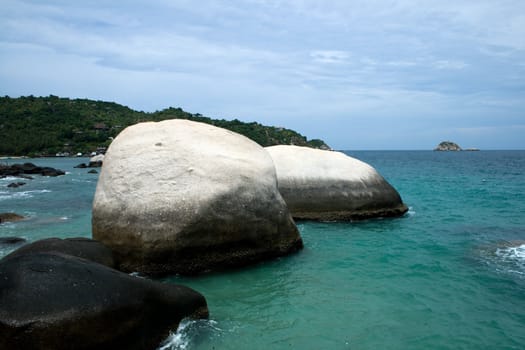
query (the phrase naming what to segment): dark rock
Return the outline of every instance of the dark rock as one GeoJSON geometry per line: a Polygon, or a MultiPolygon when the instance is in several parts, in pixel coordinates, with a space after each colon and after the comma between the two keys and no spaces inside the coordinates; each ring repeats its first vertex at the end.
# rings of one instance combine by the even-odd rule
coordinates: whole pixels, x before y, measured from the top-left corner
{"type": "Polygon", "coordinates": [[[68,238],[64,239],[54,238],[49,238],[40,240],[24,246],[16,250],[5,257],[5,259],[22,255],[46,252],[55,252],[74,256],[88,260],[113,268],[115,267],[112,251],[99,242],[88,238],[68,238]]]}
{"type": "Polygon", "coordinates": [[[74,167],[75,168],[81,168],[81,169],[89,167],[84,163],[81,163],[74,167]]]}
{"type": "Polygon", "coordinates": [[[9,222],[13,222],[22,220],[24,217],[20,215],[13,213],[0,213],[0,223],[9,222]]]}
{"type": "Polygon", "coordinates": [[[27,178],[25,175],[30,174],[39,174],[45,176],[58,176],[66,174],[62,170],[56,169],[49,167],[39,167],[32,163],[26,163],[22,164],[14,164],[10,166],[0,165],[0,176],[12,176],[19,177],[21,176],[27,178]]]}
{"type": "Polygon", "coordinates": [[[87,260],[59,253],[34,253],[1,259],[0,266],[0,349],[52,349],[56,350],[75,349],[125,349],[130,350],[155,349],[168,334],[170,330],[176,329],[181,319],[186,317],[203,318],[209,316],[205,298],[199,293],[187,287],[156,282],[128,275],[87,260]]]}
{"type": "Polygon", "coordinates": [[[26,184],[25,182],[12,182],[14,183],[10,183],[7,187],[12,188],[17,188],[26,184]]]}
{"type": "Polygon", "coordinates": [[[98,174],[98,171],[94,169],[93,169],[89,171],[88,172],[88,173],[93,174],[98,174]]]}
{"type": "Polygon", "coordinates": [[[45,167],[41,169],[41,175],[46,176],[54,177],[58,176],[66,174],[65,173],[65,172],[61,170],[48,167],[45,167]]]}
{"type": "Polygon", "coordinates": [[[93,168],[98,167],[96,168],[101,167],[102,167],[103,162],[101,161],[93,161],[95,162],[90,162],[88,166],[88,167],[93,168]]]}
{"type": "Polygon", "coordinates": [[[0,237],[0,244],[5,245],[12,245],[22,243],[27,241],[23,238],[17,237],[0,237]]]}

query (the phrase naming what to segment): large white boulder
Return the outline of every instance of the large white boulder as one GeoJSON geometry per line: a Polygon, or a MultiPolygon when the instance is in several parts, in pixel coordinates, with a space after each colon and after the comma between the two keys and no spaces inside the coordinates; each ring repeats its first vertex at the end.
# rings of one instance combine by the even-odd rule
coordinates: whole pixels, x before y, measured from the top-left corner
{"type": "Polygon", "coordinates": [[[272,146],[265,148],[273,158],[277,173],[279,189],[289,208],[294,218],[309,220],[352,220],[379,217],[400,216],[406,212],[407,208],[403,203],[399,194],[373,167],[361,161],[339,152],[330,151],[294,146],[272,146]]]}
{"type": "Polygon", "coordinates": [[[176,273],[191,274],[233,266],[238,266],[289,253],[302,248],[302,241],[294,222],[278,190],[275,170],[271,157],[261,146],[243,136],[211,125],[184,120],[165,120],[167,121],[141,123],[127,128],[116,137],[107,151],[94,198],[92,223],[93,237],[111,248],[121,270],[153,274],[176,273]]]}

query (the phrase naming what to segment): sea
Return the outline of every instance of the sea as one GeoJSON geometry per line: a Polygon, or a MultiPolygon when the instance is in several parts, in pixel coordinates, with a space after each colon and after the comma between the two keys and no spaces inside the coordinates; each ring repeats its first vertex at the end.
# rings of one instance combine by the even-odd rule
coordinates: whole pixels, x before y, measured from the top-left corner
{"type": "MultiPolygon", "coordinates": [[[[170,276],[161,279],[161,283],[176,283],[190,286],[206,296],[211,319],[203,321],[184,321],[158,348],[164,350],[187,349],[456,349],[525,349],[525,151],[481,151],[477,152],[387,151],[345,151],[349,155],[373,165],[399,192],[410,209],[404,217],[353,222],[297,222],[305,247],[298,253],[247,268],[192,277],[170,276]]],[[[98,176],[73,166],[88,160],[80,158],[43,158],[22,160],[65,170],[68,174],[58,177],[36,177],[20,188],[6,188],[16,178],[0,179],[0,212],[15,212],[29,218],[21,222],[0,224],[0,237],[12,236],[23,237],[29,242],[48,237],[91,237],[91,207],[98,176]]],[[[0,245],[0,258],[17,247],[0,245]]],[[[21,160],[1,160],[12,164],[21,160]]]]}

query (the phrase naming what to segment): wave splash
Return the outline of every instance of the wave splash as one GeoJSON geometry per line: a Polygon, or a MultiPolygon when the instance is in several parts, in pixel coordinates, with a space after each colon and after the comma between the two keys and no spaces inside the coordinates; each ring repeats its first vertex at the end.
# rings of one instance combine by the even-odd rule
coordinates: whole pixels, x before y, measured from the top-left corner
{"type": "Polygon", "coordinates": [[[512,246],[501,248],[497,248],[495,253],[497,257],[499,257],[509,268],[513,272],[520,274],[525,275],[525,243],[517,246],[512,246]]]}
{"type": "Polygon", "coordinates": [[[169,336],[166,338],[156,350],[185,350],[189,349],[193,342],[200,337],[204,333],[221,331],[221,329],[216,326],[217,322],[213,320],[200,320],[182,319],[176,332],[170,332],[169,336]]]}
{"type": "Polygon", "coordinates": [[[45,189],[44,189],[42,190],[34,190],[18,192],[14,192],[0,191],[0,200],[13,199],[18,199],[33,198],[35,194],[49,193],[53,191],[45,189]]]}

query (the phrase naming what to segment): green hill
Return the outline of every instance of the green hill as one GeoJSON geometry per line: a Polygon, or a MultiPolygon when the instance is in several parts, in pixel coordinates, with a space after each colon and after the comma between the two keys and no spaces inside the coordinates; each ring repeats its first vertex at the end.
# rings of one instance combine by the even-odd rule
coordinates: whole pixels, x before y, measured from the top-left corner
{"type": "Polygon", "coordinates": [[[0,97],[0,155],[19,155],[42,156],[65,152],[73,154],[91,152],[101,147],[107,147],[115,136],[127,126],[144,121],[159,121],[169,119],[187,119],[207,123],[243,134],[263,146],[282,144],[292,144],[317,148],[329,148],[321,139],[310,140],[295,131],[288,129],[262,125],[256,122],[245,123],[238,120],[211,119],[198,114],[191,114],[179,108],[169,108],[151,113],[136,111],[116,103],[81,99],[60,98],[52,95],[47,97],[36,97],[32,96],[16,98],[0,97]]]}

